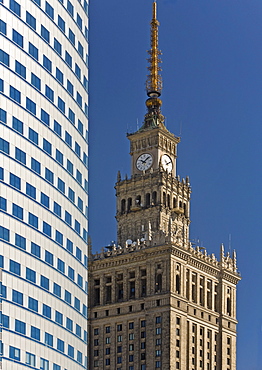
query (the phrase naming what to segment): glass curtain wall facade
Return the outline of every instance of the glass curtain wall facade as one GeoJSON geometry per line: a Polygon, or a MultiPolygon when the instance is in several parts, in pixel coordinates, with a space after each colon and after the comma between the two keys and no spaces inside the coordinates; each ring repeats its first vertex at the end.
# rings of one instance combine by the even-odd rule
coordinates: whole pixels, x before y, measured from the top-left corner
{"type": "Polygon", "coordinates": [[[0,267],[1,289],[1,358],[0,367],[7,369],[77,370],[87,368],[87,266],[88,146],[87,140],[88,120],[88,6],[87,0],[0,0],[0,165],[0,267]]]}

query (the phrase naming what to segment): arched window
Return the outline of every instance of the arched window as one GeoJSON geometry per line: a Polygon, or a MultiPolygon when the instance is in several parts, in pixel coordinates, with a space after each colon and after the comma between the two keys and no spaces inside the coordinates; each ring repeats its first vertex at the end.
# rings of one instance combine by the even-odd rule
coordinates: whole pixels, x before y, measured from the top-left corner
{"type": "Polygon", "coordinates": [[[167,193],[163,192],[163,203],[165,207],[166,205],[166,194],[167,193]]]}
{"type": "Polygon", "coordinates": [[[180,277],[177,273],[176,278],[176,293],[179,294],[180,294],[180,277]]]}
{"type": "Polygon", "coordinates": [[[231,315],[231,300],[228,296],[227,301],[227,313],[230,317],[231,315]]]}
{"type": "Polygon", "coordinates": [[[152,194],[152,204],[155,205],[156,205],[157,201],[157,193],[155,190],[152,194]]]}
{"type": "Polygon", "coordinates": [[[150,193],[147,193],[146,196],[146,207],[149,207],[150,205],[150,193]]]}
{"type": "Polygon", "coordinates": [[[128,210],[129,212],[132,206],[132,198],[128,198],[127,212],[128,210]]]}
{"type": "Polygon", "coordinates": [[[141,195],[138,195],[136,198],[136,205],[141,205],[141,195]]]}
{"type": "Polygon", "coordinates": [[[126,209],[126,201],[127,200],[123,199],[121,201],[121,213],[124,213],[126,209]]]}
{"type": "Polygon", "coordinates": [[[170,209],[170,194],[167,194],[167,205],[170,209]]]}
{"type": "Polygon", "coordinates": [[[183,205],[184,211],[185,216],[186,214],[186,203],[184,203],[183,205]]]}
{"type": "Polygon", "coordinates": [[[179,208],[182,208],[182,201],[179,201],[179,208]]]}
{"type": "Polygon", "coordinates": [[[173,201],[173,208],[176,208],[177,206],[176,196],[175,198],[174,196],[173,201]]]}
{"type": "Polygon", "coordinates": [[[156,278],[156,282],[155,287],[156,292],[161,292],[162,290],[162,274],[160,273],[161,274],[157,274],[156,278]]]}

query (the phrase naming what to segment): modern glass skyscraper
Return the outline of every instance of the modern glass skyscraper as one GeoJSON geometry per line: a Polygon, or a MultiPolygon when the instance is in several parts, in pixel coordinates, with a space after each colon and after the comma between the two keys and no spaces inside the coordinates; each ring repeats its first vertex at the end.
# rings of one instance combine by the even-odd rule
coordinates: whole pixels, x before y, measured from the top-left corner
{"type": "Polygon", "coordinates": [[[87,195],[88,173],[87,169],[88,95],[88,4],[86,0],[0,0],[0,177],[0,267],[1,289],[1,329],[2,351],[0,367],[7,369],[76,370],[87,367],[87,195]]]}

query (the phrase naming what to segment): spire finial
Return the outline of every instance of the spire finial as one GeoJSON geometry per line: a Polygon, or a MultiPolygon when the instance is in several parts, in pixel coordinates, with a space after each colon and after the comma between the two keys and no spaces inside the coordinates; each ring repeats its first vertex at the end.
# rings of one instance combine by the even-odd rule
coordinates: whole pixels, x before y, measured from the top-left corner
{"type": "Polygon", "coordinates": [[[147,93],[149,97],[157,97],[161,95],[162,85],[162,77],[158,74],[161,69],[158,64],[161,63],[159,56],[161,52],[158,48],[158,29],[159,23],[157,19],[157,4],[154,0],[153,5],[152,11],[151,30],[151,48],[148,52],[149,56],[150,56],[148,60],[150,64],[149,69],[150,73],[147,77],[146,86],[147,93]]]}

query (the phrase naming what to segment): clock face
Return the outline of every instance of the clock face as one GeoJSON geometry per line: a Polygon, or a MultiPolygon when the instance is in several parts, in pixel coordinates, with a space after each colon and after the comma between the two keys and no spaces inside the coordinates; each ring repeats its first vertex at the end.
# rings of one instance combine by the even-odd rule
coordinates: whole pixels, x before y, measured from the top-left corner
{"type": "Polygon", "coordinates": [[[137,159],[136,164],[137,169],[141,171],[145,171],[150,168],[153,162],[153,158],[152,155],[148,153],[143,153],[145,154],[141,154],[137,159]]]}
{"type": "Polygon", "coordinates": [[[173,167],[172,161],[170,157],[166,154],[162,155],[161,159],[161,163],[162,165],[164,170],[168,172],[171,172],[173,167]]]}

